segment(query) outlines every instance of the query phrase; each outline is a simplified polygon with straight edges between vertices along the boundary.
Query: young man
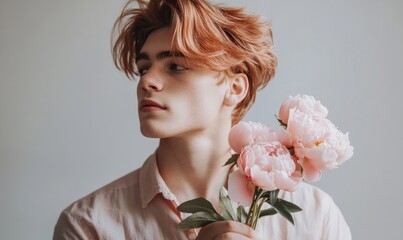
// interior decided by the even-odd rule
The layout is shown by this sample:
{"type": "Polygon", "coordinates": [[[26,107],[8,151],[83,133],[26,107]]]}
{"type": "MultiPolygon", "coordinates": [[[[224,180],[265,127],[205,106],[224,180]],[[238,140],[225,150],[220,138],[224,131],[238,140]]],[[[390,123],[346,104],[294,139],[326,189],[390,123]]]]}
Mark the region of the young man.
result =
{"type": "Polygon", "coordinates": [[[198,230],[178,231],[178,223],[186,217],[175,209],[182,202],[199,197],[207,198],[218,209],[218,194],[221,187],[226,186],[230,168],[222,166],[232,154],[228,142],[228,134],[231,126],[239,121],[254,102],[257,90],[265,86],[275,73],[276,58],[272,50],[273,46],[270,25],[256,16],[247,14],[243,10],[214,5],[202,0],[152,0],[148,1],[130,1],[116,22],[117,37],[114,43],[113,54],[116,65],[130,77],[139,76],[137,92],[138,100],[138,110],[141,131],[144,136],[161,139],[156,152],[147,159],[142,167],[75,202],[63,211],[55,228],[54,239],[342,239],[351,239],[350,232],[340,212],[330,197],[318,189],[303,183],[295,193],[284,193],[282,197],[295,203],[303,208],[303,212],[294,215],[296,224],[294,227],[279,216],[262,218],[256,231],[243,224],[230,221],[216,222],[198,230]]]}

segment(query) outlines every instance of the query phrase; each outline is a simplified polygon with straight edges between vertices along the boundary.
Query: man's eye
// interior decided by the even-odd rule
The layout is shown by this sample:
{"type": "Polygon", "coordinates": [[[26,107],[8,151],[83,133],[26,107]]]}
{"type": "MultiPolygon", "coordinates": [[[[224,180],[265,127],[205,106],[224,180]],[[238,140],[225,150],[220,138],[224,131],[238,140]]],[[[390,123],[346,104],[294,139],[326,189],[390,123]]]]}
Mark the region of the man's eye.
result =
{"type": "Polygon", "coordinates": [[[138,71],[139,75],[141,76],[145,75],[148,71],[148,68],[139,68],[138,71]]]}
{"type": "Polygon", "coordinates": [[[169,67],[170,70],[175,71],[182,71],[187,69],[189,68],[184,67],[184,66],[176,64],[171,64],[169,67]]]}

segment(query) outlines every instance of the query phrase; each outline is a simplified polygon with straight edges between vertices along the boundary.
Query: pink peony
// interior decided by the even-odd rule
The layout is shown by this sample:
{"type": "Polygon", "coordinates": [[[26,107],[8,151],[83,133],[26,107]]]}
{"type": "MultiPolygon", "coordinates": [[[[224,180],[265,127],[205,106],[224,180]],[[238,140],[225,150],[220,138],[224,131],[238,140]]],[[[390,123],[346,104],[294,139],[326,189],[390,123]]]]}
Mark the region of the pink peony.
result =
{"type": "Polygon", "coordinates": [[[254,190],[255,186],[249,181],[247,176],[243,173],[241,169],[238,169],[230,173],[228,180],[228,194],[231,200],[235,201],[240,204],[244,206],[250,206],[253,200],[254,190]]]}
{"type": "Polygon", "coordinates": [[[328,111],[326,107],[325,107],[318,101],[312,96],[304,95],[297,95],[293,97],[291,96],[290,96],[283,102],[280,108],[279,113],[279,117],[282,121],[283,123],[288,124],[290,110],[295,108],[302,112],[315,117],[316,118],[326,118],[328,111]]]}
{"type": "Polygon", "coordinates": [[[294,162],[287,148],[278,142],[265,142],[263,143],[258,143],[244,147],[238,159],[238,170],[231,173],[229,177],[229,194],[231,199],[244,205],[247,206],[252,202],[254,186],[259,187],[264,190],[269,191],[280,189],[288,191],[294,191],[300,179],[294,175],[296,167],[294,162]]]}
{"type": "Polygon", "coordinates": [[[287,129],[292,136],[293,140],[292,140],[296,156],[299,158],[298,163],[302,165],[304,179],[310,182],[319,180],[322,172],[323,171],[335,168],[352,156],[353,152],[353,148],[350,144],[348,134],[344,134],[337,129],[332,122],[324,118],[317,118],[293,108],[290,112],[287,129]]]}
{"type": "Polygon", "coordinates": [[[231,147],[236,153],[240,153],[243,147],[251,145],[258,142],[266,142],[277,141],[288,147],[291,146],[291,136],[284,128],[280,128],[276,130],[273,130],[261,123],[251,122],[246,122],[242,121],[232,127],[229,134],[229,143],[231,147]]]}

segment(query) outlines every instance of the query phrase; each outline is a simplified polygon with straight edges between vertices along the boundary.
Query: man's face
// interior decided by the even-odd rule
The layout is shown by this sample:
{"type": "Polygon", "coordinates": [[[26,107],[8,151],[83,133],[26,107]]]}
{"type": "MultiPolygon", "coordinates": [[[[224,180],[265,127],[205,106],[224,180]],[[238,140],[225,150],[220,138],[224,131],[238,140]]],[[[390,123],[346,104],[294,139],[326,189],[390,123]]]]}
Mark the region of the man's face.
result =
{"type": "Polygon", "coordinates": [[[169,27],[165,27],[154,31],[150,34],[137,57],[136,61],[140,76],[137,89],[138,103],[138,109],[141,131],[144,136],[156,138],[183,137],[190,136],[204,132],[218,131],[217,126],[226,121],[231,121],[229,110],[223,111],[223,103],[225,94],[228,88],[227,83],[219,84],[219,73],[210,70],[190,67],[186,66],[183,57],[172,58],[171,46],[172,34],[169,27]]]}

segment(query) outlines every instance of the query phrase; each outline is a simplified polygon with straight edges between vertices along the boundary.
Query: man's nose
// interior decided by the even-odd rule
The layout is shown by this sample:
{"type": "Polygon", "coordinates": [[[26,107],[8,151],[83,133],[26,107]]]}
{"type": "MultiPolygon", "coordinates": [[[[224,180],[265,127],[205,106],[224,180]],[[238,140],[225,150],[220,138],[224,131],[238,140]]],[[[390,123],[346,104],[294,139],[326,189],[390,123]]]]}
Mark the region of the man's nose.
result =
{"type": "Polygon", "coordinates": [[[163,83],[161,74],[160,74],[156,68],[154,68],[150,67],[147,71],[140,79],[140,83],[142,88],[147,91],[161,91],[163,88],[163,83]]]}

